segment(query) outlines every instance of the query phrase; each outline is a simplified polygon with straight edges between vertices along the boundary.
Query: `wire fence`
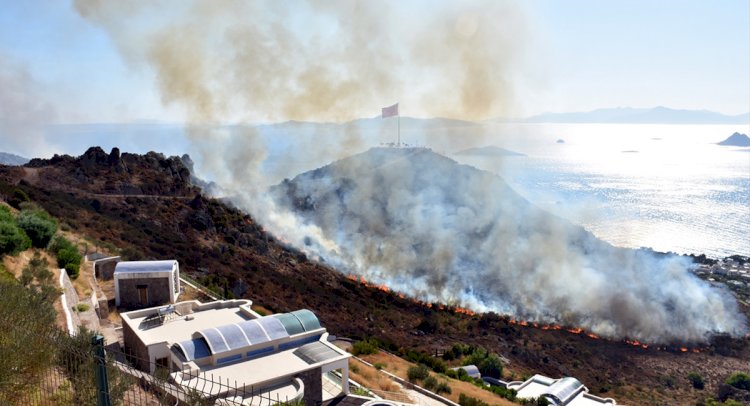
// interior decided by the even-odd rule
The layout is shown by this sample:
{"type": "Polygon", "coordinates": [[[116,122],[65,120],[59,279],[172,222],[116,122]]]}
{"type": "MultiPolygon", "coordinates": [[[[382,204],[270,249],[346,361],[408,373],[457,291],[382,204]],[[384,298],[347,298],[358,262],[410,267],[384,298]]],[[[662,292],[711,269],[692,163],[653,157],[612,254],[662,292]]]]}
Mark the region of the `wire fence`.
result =
{"type": "Polygon", "coordinates": [[[283,397],[277,392],[257,389],[222,380],[209,374],[175,372],[168,370],[168,366],[142,362],[114,347],[105,348],[103,337],[96,335],[80,333],[71,337],[61,331],[56,331],[46,336],[53,351],[42,365],[27,363],[28,368],[0,376],[0,405],[100,405],[104,406],[127,405],[187,405],[191,406],[226,405],[244,405],[263,406],[280,405],[301,406],[305,403],[300,398],[283,397]],[[150,374],[135,366],[150,366],[156,373],[150,374]],[[14,377],[22,381],[10,382],[14,377]]]}

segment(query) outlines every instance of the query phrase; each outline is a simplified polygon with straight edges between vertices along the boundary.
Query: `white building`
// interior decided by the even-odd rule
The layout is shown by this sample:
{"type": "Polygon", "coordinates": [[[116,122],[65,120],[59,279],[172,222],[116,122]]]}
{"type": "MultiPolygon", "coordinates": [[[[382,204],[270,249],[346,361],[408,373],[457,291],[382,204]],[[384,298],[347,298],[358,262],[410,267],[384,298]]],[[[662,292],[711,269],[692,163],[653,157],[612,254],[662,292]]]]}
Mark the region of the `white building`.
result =
{"type": "Polygon", "coordinates": [[[120,307],[139,308],[147,307],[171,303],[175,303],[180,293],[179,264],[176,260],[163,260],[159,261],[123,261],[116,264],[114,272],[114,279],[116,306],[120,307]]]}
{"type": "Polygon", "coordinates": [[[323,400],[323,377],[334,371],[339,372],[341,392],[348,394],[348,360],[352,355],[327,342],[328,334],[314,314],[308,310],[300,310],[288,313],[262,316],[251,310],[251,300],[237,300],[219,301],[204,304],[194,300],[168,306],[137,310],[121,314],[123,322],[123,333],[126,350],[134,356],[140,369],[153,373],[157,367],[168,369],[172,380],[183,387],[206,391],[214,398],[229,398],[241,404],[243,400],[233,398],[247,396],[251,404],[253,398],[279,399],[282,403],[303,399],[306,404],[315,404],[323,400]],[[231,385],[205,385],[206,381],[231,382],[231,385]]]}
{"type": "Polygon", "coordinates": [[[535,375],[524,382],[514,381],[507,384],[507,388],[517,390],[517,398],[532,398],[545,397],[553,406],[589,406],[616,405],[616,400],[609,398],[602,398],[589,394],[589,390],[579,381],[572,377],[566,377],[559,379],[555,379],[539,375],[535,375]]]}

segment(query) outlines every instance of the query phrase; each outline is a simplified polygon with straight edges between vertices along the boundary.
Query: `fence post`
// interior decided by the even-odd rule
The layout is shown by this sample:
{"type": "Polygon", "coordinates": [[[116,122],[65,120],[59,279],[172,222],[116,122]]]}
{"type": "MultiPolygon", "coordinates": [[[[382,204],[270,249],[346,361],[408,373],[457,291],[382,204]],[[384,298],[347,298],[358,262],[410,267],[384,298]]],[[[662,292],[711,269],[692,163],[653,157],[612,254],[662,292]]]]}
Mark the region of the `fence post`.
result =
{"type": "Polygon", "coordinates": [[[95,375],[97,390],[97,406],[111,406],[111,402],[109,392],[109,388],[104,347],[104,337],[100,335],[96,335],[92,337],[91,344],[93,349],[95,361],[95,375]]]}

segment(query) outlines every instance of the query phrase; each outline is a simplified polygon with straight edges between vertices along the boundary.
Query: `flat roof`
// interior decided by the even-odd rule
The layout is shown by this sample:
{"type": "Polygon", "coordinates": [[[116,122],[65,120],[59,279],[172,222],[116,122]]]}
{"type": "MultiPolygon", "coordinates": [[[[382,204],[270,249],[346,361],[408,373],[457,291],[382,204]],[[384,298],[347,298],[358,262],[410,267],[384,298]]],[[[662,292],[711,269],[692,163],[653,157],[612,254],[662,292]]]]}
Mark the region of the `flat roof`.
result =
{"type": "MultiPolygon", "coordinates": [[[[153,327],[148,327],[149,323],[144,323],[145,319],[155,312],[145,313],[137,317],[130,317],[127,312],[121,316],[128,316],[127,320],[123,318],[135,331],[145,345],[163,342],[175,343],[191,339],[195,332],[217,326],[233,323],[237,323],[253,319],[249,316],[244,314],[238,306],[208,309],[195,311],[186,315],[182,315],[176,318],[153,327]]],[[[140,311],[130,312],[135,313],[140,311]]]]}
{"type": "Polygon", "coordinates": [[[324,364],[348,359],[349,355],[336,347],[322,341],[314,342],[316,350],[320,351],[320,346],[327,347],[328,352],[324,358],[314,363],[310,363],[310,359],[306,360],[296,354],[297,348],[283,351],[254,359],[244,359],[235,363],[211,367],[203,367],[197,376],[190,379],[182,380],[182,372],[175,372],[171,374],[179,384],[188,387],[192,385],[203,385],[205,380],[231,382],[236,387],[261,385],[265,382],[273,381],[282,377],[295,375],[303,371],[317,368],[324,364]]]}

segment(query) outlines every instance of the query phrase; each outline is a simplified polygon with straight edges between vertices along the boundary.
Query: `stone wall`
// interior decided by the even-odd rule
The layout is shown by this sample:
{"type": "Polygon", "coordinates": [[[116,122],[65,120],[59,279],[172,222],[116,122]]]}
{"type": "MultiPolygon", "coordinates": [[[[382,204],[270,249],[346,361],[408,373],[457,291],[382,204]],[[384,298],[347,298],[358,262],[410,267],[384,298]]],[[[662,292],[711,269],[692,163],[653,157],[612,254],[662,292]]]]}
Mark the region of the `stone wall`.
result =
{"type": "Polygon", "coordinates": [[[96,261],[94,264],[94,269],[95,277],[102,280],[112,280],[113,276],[117,263],[121,260],[119,256],[118,257],[114,257],[96,261]]]}
{"type": "Polygon", "coordinates": [[[169,275],[164,277],[154,278],[118,279],[120,300],[120,306],[131,309],[146,308],[170,303],[170,287],[169,285],[170,279],[169,275]],[[144,304],[139,301],[138,286],[143,285],[147,286],[148,296],[148,302],[144,304]]]}
{"type": "Polygon", "coordinates": [[[304,395],[303,399],[306,406],[317,406],[322,404],[322,372],[321,368],[311,370],[300,373],[297,377],[304,382],[304,395]]]}
{"type": "Polygon", "coordinates": [[[135,364],[141,371],[150,372],[148,349],[127,323],[123,323],[123,337],[126,353],[134,357],[135,364]]]}

